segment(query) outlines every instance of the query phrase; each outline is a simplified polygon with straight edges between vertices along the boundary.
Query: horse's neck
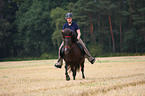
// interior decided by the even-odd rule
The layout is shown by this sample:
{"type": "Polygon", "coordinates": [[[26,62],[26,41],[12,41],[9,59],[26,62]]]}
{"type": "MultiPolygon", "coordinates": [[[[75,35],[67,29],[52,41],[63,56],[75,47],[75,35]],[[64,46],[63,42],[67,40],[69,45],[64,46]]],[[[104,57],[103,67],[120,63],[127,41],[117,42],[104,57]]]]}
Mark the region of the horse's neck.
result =
{"type": "Polygon", "coordinates": [[[72,43],[71,48],[70,52],[71,51],[70,53],[78,53],[79,47],[78,49],[77,43],[72,43]]]}

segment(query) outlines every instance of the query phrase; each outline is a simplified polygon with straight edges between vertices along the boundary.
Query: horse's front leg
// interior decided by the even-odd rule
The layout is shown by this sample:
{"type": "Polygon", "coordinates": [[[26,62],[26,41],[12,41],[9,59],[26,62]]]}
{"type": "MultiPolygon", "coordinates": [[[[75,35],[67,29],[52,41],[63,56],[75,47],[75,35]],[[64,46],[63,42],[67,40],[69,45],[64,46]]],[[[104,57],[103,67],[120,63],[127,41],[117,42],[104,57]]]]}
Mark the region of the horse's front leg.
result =
{"type": "Polygon", "coordinates": [[[73,80],[75,80],[76,72],[76,67],[75,67],[71,69],[73,74],[73,80]]]}
{"type": "Polygon", "coordinates": [[[84,79],[85,79],[84,72],[84,61],[81,65],[82,77],[84,79]]]}
{"type": "Polygon", "coordinates": [[[67,71],[68,71],[68,65],[66,63],[65,68],[65,72],[67,82],[68,80],[69,82],[70,78],[67,71]]]}

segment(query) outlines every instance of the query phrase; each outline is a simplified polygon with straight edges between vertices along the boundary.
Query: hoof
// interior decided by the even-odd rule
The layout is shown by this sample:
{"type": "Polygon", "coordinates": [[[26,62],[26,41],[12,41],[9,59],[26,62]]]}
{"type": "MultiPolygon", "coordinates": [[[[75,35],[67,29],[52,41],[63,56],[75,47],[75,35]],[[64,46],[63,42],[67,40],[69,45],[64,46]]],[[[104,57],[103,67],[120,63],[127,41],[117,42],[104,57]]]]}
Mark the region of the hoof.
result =
{"type": "Polygon", "coordinates": [[[85,76],[83,76],[83,79],[85,79],[85,76]]]}
{"type": "Polygon", "coordinates": [[[66,76],[66,80],[69,81],[70,79],[70,77],[68,76],[66,76]]]}

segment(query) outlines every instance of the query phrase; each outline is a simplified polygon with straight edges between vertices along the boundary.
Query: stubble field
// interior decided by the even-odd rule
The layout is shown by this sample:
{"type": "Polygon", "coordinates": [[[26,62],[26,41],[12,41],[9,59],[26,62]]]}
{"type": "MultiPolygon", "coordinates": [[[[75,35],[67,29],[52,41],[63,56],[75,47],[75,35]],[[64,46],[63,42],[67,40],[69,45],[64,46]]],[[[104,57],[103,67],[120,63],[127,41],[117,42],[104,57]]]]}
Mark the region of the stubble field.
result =
{"type": "Polygon", "coordinates": [[[86,79],[82,79],[81,72],[77,73],[76,80],[72,80],[72,74],[70,73],[71,80],[66,82],[65,77],[65,71],[64,66],[60,69],[55,68],[54,65],[57,60],[40,60],[26,61],[4,62],[0,62],[0,96],[145,96],[145,56],[131,56],[127,57],[109,57],[97,58],[102,62],[100,63],[96,61],[92,66],[86,59],[85,66],[85,75],[86,79]]]}

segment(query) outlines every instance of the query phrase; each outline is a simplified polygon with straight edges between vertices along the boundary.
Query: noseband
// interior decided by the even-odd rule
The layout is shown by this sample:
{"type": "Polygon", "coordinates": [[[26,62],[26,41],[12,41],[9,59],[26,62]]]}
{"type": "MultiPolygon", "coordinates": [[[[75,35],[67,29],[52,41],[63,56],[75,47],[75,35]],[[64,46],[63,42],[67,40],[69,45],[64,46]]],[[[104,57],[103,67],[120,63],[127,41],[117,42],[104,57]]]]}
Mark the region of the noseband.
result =
{"type": "MultiPolygon", "coordinates": [[[[69,49],[70,51],[71,49],[77,42],[75,42],[71,47],[69,46],[64,46],[64,47],[69,49]]],[[[65,38],[71,38],[71,36],[65,36],[65,38]]]]}
{"type": "Polygon", "coordinates": [[[65,36],[66,39],[66,37],[71,38],[71,36],[65,36]]]}

